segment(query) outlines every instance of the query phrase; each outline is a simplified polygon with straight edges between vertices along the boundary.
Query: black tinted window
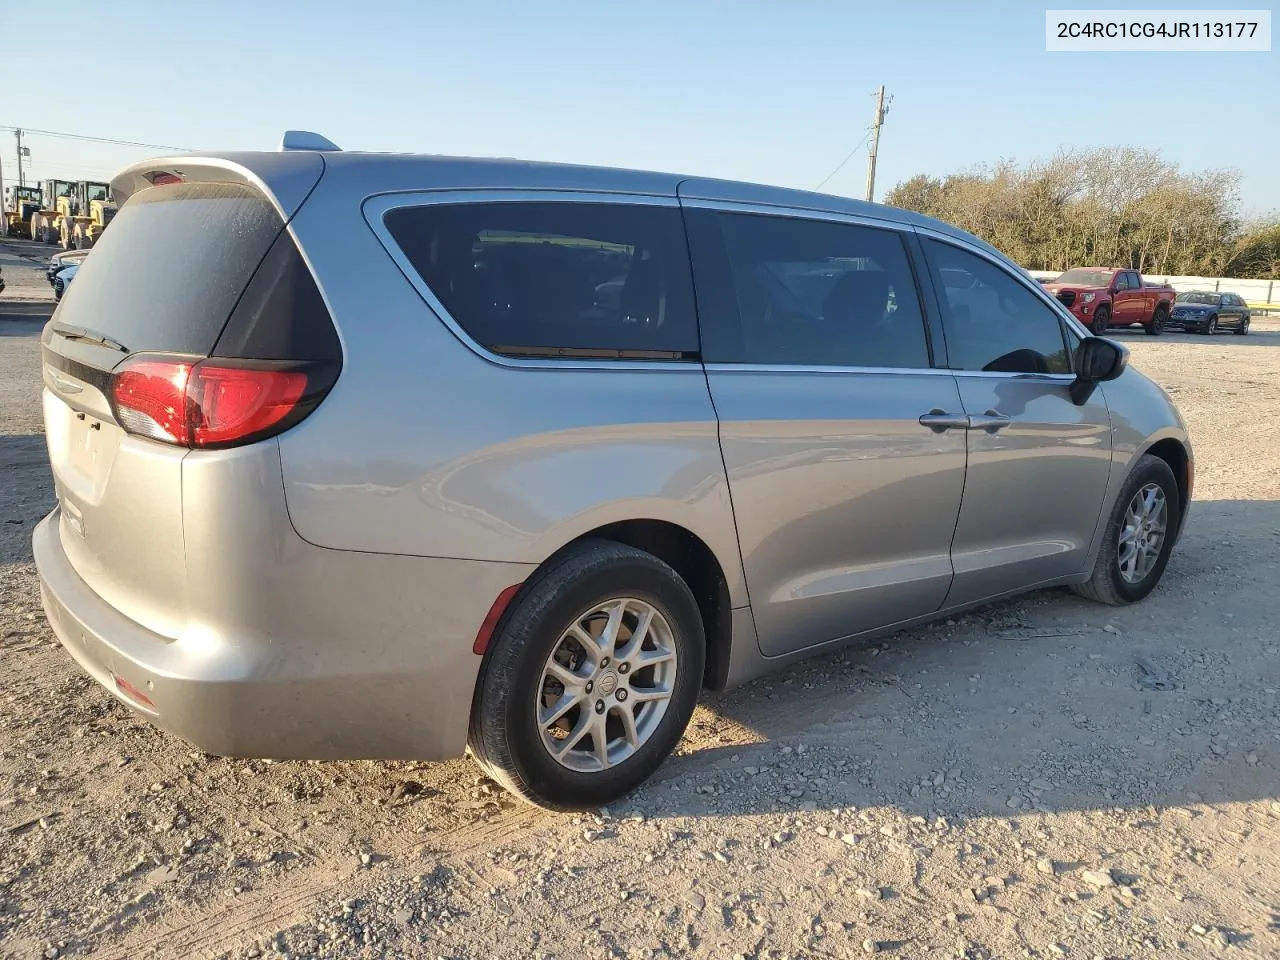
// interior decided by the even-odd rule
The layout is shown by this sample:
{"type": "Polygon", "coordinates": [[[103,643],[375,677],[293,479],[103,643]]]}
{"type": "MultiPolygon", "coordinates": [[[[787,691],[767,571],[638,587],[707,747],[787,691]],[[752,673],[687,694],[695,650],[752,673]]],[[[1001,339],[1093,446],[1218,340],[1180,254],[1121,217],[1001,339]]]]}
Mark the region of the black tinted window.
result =
{"type": "Polygon", "coordinates": [[[1125,272],[1116,273],[1114,287],[1117,290],[1124,290],[1129,289],[1130,285],[1128,276],[1125,272]]]}
{"type": "Polygon", "coordinates": [[[1134,272],[1128,272],[1129,288],[1134,290],[1141,289],[1142,283],[1140,275],[1134,272]]]}
{"type": "Polygon", "coordinates": [[[669,358],[697,355],[698,341],[686,244],[677,208],[626,204],[560,202],[498,202],[490,203],[430,205],[395,209],[384,220],[399,246],[456,322],[477,342],[495,352],[512,356],[591,355],[669,358]]]}
{"type": "Polygon", "coordinates": [[[1070,367],[1060,322],[1053,310],[1002,268],[985,259],[945,243],[924,240],[944,311],[944,323],[951,368],[955,369],[1015,373],[1070,373],[1070,367]]]}
{"type": "Polygon", "coordinates": [[[225,183],[197,183],[152,187],[137,193],[124,204],[82,265],[58,308],[58,321],[109,336],[134,351],[144,350],[204,355],[210,351],[243,290],[284,224],[273,206],[261,193],[245,185],[225,183]]]}
{"type": "Polygon", "coordinates": [[[895,232],[839,223],[761,215],[692,210],[688,212],[706,360],[719,362],[919,368],[929,366],[929,355],[921,312],[911,269],[901,238],[895,232]]]}

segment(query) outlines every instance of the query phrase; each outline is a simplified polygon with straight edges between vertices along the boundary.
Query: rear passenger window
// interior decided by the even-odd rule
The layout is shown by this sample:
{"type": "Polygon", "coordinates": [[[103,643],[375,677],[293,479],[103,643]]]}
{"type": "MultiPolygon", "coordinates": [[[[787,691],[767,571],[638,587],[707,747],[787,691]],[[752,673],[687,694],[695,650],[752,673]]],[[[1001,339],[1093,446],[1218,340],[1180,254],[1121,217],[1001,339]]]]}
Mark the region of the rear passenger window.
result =
{"type": "Polygon", "coordinates": [[[493,202],[464,204],[436,204],[394,209],[386,214],[385,225],[412,264],[455,321],[478,343],[495,353],[518,357],[597,357],[627,359],[694,359],[699,347],[687,250],[679,211],[673,207],[618,203],[536,202],[493,202]]]}
{"type": "Polygon", "coordinates": [[[1071,373],[1061,322],[1055,312],[1007,272],[986,259],[948,244],[927,239],[923,240],[943,307],[944,326],[951,368],[961,370],[1012,373],[1071,373]]]}
{"type": "Polygon", "coordinates": [[[930,362],[922,315],[909,262],[901,239],[896,232],[836,222],[694,209],[687,211],[703,335],[704,359],[714,362],[801,365],[927,368],[930,362]]]}

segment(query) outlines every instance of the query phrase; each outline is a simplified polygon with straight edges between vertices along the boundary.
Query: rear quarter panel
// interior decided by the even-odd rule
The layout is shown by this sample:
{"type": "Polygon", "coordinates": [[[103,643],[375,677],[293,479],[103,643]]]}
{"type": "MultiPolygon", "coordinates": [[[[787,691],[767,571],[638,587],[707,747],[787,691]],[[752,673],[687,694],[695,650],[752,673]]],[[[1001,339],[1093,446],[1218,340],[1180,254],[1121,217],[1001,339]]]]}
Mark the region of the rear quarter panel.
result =
{"type": "Polygon", "coordinates": [[[329,305],[344,346],[344,371],[331,394],[312,416],[280,438],[288,510],[298,534],[313,544],[334,549],[538,564],[570,540],[608,523],[631,519],[655,519],[677,524],[704,540],[720,561],[734,607],[747,601],[716,421],[702,366],[639,370],[507,366],[485,359],[460,341],[419,295],[362,217],[360,185],[326,178],[291,224],[329,305]]]}

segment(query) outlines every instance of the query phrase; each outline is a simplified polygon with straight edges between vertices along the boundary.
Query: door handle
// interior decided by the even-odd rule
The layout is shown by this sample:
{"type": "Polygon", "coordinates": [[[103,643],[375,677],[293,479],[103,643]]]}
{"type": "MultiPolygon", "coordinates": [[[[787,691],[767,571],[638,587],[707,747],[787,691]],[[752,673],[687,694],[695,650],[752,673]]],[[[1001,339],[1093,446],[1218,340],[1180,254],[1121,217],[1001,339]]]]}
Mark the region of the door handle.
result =
{"type": "Polygon", "coordinates": [[[998,412],[994,409],[990,409],[982,416],[972,415],[968,416],[968,428],[972,430],[984,430],[990,434],[994,434],[1011,423],[1011,418],[998,412]]]}
{"type": "Polygon", "coordinates": [[[965,415],[951,414],[938,408],[934,408],[930,412],[919,417],[919,422],[930,429],[935,433],[941,433],[949,429],[970,429],[970,417],[965,415]]]}

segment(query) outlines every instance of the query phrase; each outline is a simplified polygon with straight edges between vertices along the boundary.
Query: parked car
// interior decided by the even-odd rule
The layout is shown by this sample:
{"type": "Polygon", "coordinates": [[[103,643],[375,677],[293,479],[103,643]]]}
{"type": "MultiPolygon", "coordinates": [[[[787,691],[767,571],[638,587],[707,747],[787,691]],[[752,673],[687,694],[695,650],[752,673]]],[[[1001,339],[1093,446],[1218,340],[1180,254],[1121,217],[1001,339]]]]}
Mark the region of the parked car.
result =
{"type": "Polygon", "coordinates": [[[1241,296],[1232,293],[1192,291],[1178,294],[1170,317],[1170,325],[1211,336],[1221,328],[1229,329],[1238,335],[1248,334],[1251,317],[1250,310],[1241,296]]]}
{"type": "Polygon", "coordinates": [[[0,294],[4,291],[6,285],[2,275],[4,269],[0,268],[0,294]]]}
{"type": "Polygon", "coordinates": [[[1167,324],[1176,292],[1172,287],[1147,284],[1138,272],[1126,269],[1091,267],[1069,269],[1045,287],[1067,307],[1075,317],[1096,334],[1103,334],[1111,327],[1125,327],[1140,323],[1149,335],[1159,335],[1167,324]]]}
{"type": "Polygon", "coordinates": [[[79,266],[78,261],[62,266],[54,277],[53,283],[55,298],[60,301],[64,294],[66,289],[70,284],[78,272],[79,266]]]}
{"type": "Polygon", "coordinates": [[[55,277],[62,268],[73,263],[78,263],[88,256],[89,250],[66,250],[53,255],[46,270],[46,276],[51,286],[53,286],[55,277]]]}
{"type": "Polygon", "coordinates": [[[804,192],[643,172],[506,161],[343,153],[335,149],[202,157],[134,164],[112,182],[123,206],[43,332],[47,433],[58,504],[32,537],[48,621],[72,657],[126,705],[212,754],[279,758],[450,758],[469,748],[488,773],[524,799],[554,808],[592,808],[644,782],[678,742],[703,687],[725,689],[805,657],[1031,589],[1062,584],[1110,605],[1143,600],[1162,577],[1191,499],[1194,461],[1186,429],[1168,396],[991,245],[945,224],[904,210],[804,192]]]}

